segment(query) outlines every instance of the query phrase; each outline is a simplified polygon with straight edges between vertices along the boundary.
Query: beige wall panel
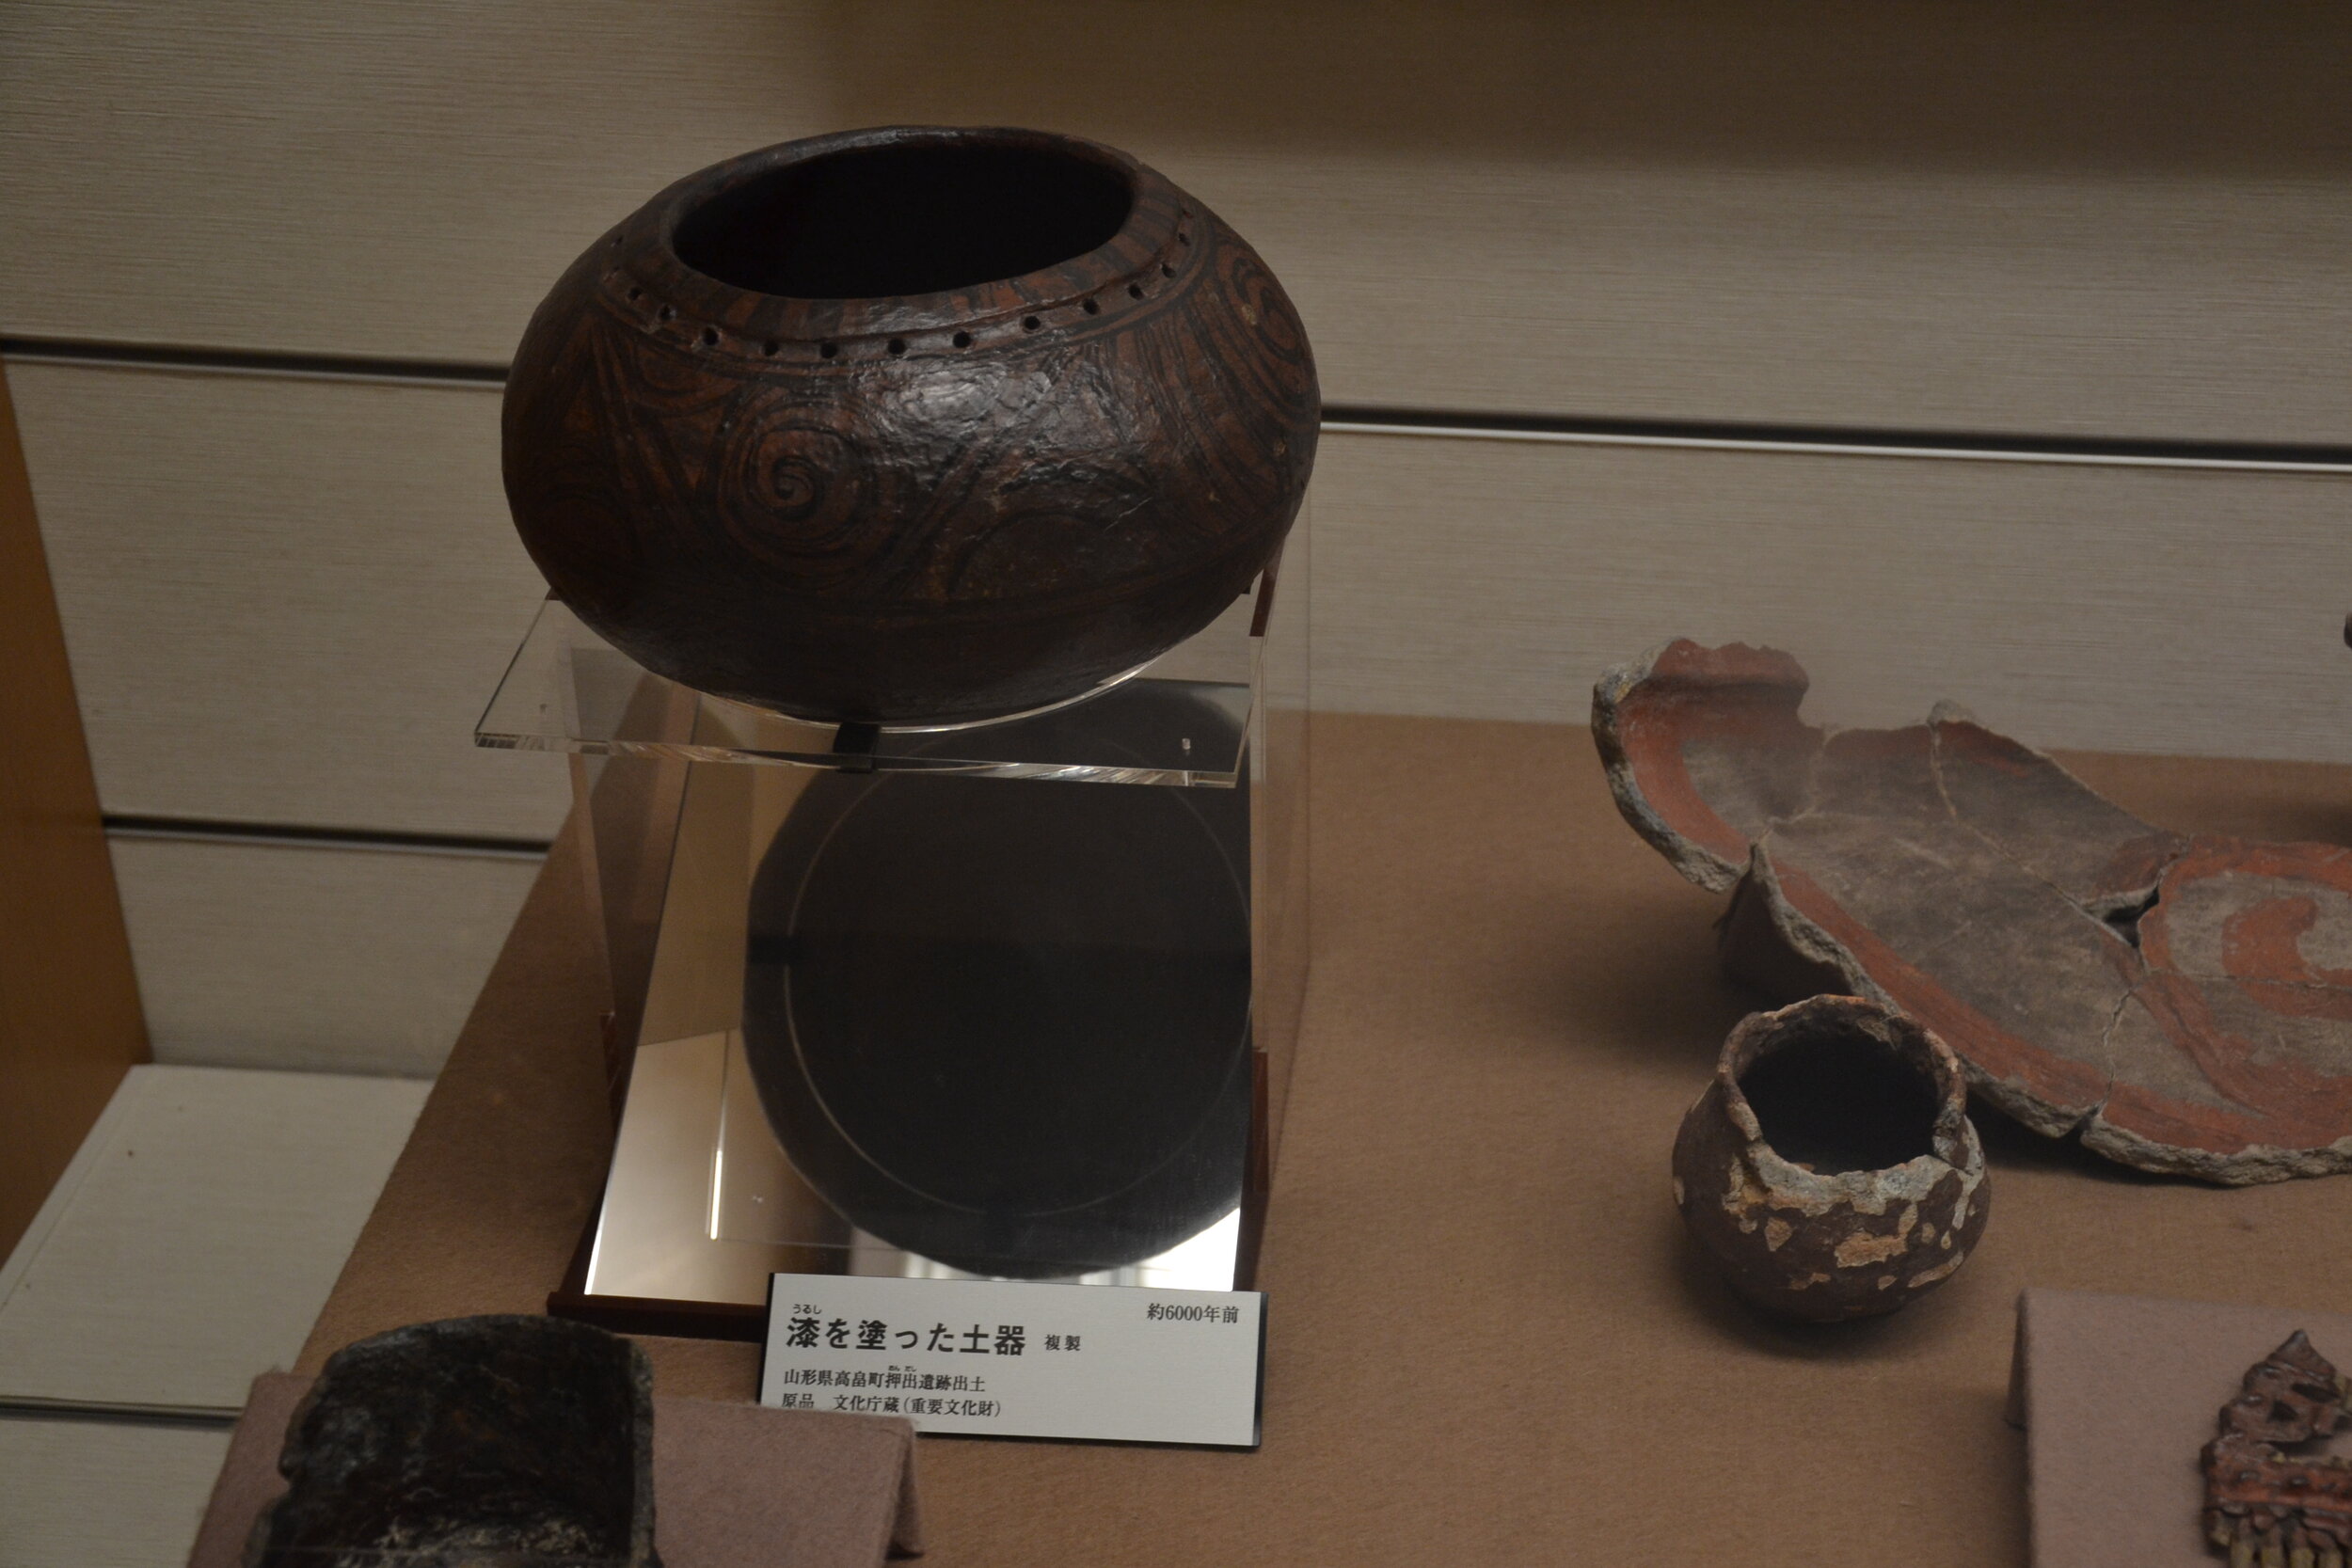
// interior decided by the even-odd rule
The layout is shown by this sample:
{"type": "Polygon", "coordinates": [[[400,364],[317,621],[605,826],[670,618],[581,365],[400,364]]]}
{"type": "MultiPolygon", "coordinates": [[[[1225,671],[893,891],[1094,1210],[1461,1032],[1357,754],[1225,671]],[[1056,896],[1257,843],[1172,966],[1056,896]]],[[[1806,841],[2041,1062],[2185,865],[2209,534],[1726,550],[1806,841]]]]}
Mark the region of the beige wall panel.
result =
{"type": "Polygon", "coordinates": [[[839,8],[830,33],[840,122],[1032,120],[1087,130],[1154,160],[1251,237],[1297,296],[1333,402],[1613,416],[2343,441],[2352,393],[2331,346],[2352,321],[2343,284],[2352,225],[2352,14],[2342,8],[2156,4],[2113,8],[1714,3],[1709,0],[1478,0],[1474,3],[1134,6],[1041,0],[994,9],[982,28],[954,0],[839,8]]]}
{"type": "Polygon", "coordinates": [[[1810,716],[1852,724],[1914,722],[1946,696],[2026,741],[2059,747],[2352,762],[2352,660],[2340,631],[2352,599],[2352,479],[1987,462],[1829,457],[1390,436],[1327,436],[1315,480],[1315,702],[1323,707],[1582,722],[1599,672],[1675,636],[1777,644],[1796,654],[1815,677],[1810,716]]]}
{"type": "Polygon", "coordinates": [[[353,12],[265,0],[209,8],[70,3],[0,8],[0,207],[21,219],[0,260],[0,325],[14,333],[323,352],[502,360],[538,295],[586,241],[667,181],[720,155],[818,129],[900,120],[1047,123],[1127,145],[1198,191],[1256,241],[1299,297],[1335,401],[1584,414],[2337,442],[2352,419],[2352,384],[2335,361],[2352,322],[2352,14],[2340,6],[2150,2],[2134,8],[1753,6],[1702,0],[1431,4],[946,4],[420,5],[353,12]]]}
{"type": "Polygon", "coordinates": [[[0,1518],[0,1560],[9,1568],[72,1564],[76,1568],[171,1568],[186,1560],[229,1447],[230,1432],[220,1429],[12,1416],[0,1418],[0,1478],[5,1478],[5,1518],[0,1518]]]}
{"type": "Polygon", "coordinates": [[[460,833],[551,836],[569,800],[561,759],[476,749],[471,729],[546,590],[508,522],[498,473],[496,392],[13,363],[9,370],[103,803],[109,812],[460,833]]]}
{"type": "Polygon", "coordinates": [[[387,356],[505,360],[537,298],[596,234],[677,176],[734,152],[828,127],[819,6],[755,0],[442,0],[322,7],[296,0],[233,0],[218,6],[33,0],[0,7],[0,208],[15,221],[0,257],[0,323],[8,333],[387,356]]]}
{"type": "Polygon", "coordinates": [[[539,868],[530,860],[117,837],[112,847],[157,1062],[176,1064],[426,1076],[436,1072],[460,1029],[539,868]]]}
{"type": "Polygon", "coordinates": [[[316,1072],[275,1072],[149,1065],[135,1068],[81,1155],[52,1222],[26,1257],[9,1259],[15,1275],[0,1306],[0,1397],[87,1404],[238,1411],[255,1375],[293,1364],[405,1142],[431,1085],[420,1080],[316,1072]]]}

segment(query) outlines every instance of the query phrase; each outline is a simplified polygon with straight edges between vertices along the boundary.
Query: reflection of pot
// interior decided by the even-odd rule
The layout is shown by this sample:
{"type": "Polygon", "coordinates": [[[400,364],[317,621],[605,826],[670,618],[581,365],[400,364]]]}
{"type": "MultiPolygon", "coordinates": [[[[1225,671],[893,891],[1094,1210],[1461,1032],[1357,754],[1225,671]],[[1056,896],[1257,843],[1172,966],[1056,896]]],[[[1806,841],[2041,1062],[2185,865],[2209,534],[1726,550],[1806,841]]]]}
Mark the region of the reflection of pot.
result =
{"type": "Polygon", "coordinates": [[[1208,624],[1269,561],[1296,513],[1313,459],[1320,406],[1312,361],[1295,311],[1253,250],[1203,205],[1124,153],[1041,132],[898,128],[791,142],[720,164],[675,183],[603,237],[565,273],[531,320],[509,381],[504,414],[505,486],[522,540],[560,596],[589,625],[655,672],[701,689],[819,721],[944,721],[1021,711],[1071,697],[1160,653],[1208,624]]]}
{"type": "Polygon", "coordinates": [[[1775,1012],[1749,1015],[1727,1037],[1713,1080],[1681,1124],[1673,1161],[1675,1199],[1692,1234],[1743,1299],[1774,1315],[1822,1322],[1889,1313],[1955,1273],[1979,1239],[1989,1212],[1982,1150],[1966,1113],[1966,1089],[1957,1059],[1937,1037],[1912,1019],[1855,997],[1819,996],[1775,1012]]]}
{"type": "MultiPolygon", "coordinates": [[[[811,782],[766,854],[752,893],[743,1027],[749,1065],[781,1144],[803,1178],[854,1224],[898,1246],[974,1273],[1043,1278],[1122,1266],[1155,1255],[1216,1223],[1239,1201],[1250,1105],[1247,790],[980,779],[889,772],[823,775],[811,782]]],[[[1209,705],[1155,682],[1126,685],[1077,707],[1018,722],[1040,754],[1056,754],[1055,732],[1074,724],[1133,741],[1138,765],[1153,734],[1231,735],[1232,721],[1209,705]]]]}

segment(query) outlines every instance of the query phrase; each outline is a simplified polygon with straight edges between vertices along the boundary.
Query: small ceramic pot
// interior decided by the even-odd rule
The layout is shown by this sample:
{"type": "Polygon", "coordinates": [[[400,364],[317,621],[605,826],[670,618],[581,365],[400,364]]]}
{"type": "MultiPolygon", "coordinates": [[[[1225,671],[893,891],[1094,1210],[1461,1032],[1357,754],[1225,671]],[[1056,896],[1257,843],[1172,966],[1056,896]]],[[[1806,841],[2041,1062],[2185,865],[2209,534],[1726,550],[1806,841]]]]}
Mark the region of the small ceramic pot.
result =
{"type": "Polygon", "coordinates": [[[1781,1010],[1749,1015],[1728,1036],[1711,1082],[1683,1120],[1673,1154],[1674,1196],[1688,1229],[1741,1297],[1769,1314],[1816,1323],[1889,1313],[1954,1275],[1973,1250],[1987,1222],[1988,1194],[1982,1148],[1966,1113],[1966,1087],[1958,1060],[1943,1041],[1915,1020],[1858,997],[1820,995],[1781,1010]]]}

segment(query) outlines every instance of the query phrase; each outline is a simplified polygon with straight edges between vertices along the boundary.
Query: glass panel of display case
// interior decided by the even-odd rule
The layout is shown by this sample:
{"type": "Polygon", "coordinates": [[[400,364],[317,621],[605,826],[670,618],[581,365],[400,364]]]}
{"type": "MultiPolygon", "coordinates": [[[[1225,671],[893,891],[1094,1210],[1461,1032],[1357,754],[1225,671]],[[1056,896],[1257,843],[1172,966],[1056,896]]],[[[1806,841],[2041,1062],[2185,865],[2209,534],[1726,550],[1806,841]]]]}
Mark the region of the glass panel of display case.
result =
{"type": "Polygon", "coordinates": [[[1275,573],[1192,641],[1073,703],[982,724],[927,730],[815,725],[686,689],[644,671],[549,601],[482,722],[484,745],[571,752],[611,973],[619,1136],[580,1289],[583,1298],[758,1306],[771,1271],[1024,1278],[1220,1289],[1248,1284],[1305,987],[1308,527],[1303,515],[1275,573]]]}

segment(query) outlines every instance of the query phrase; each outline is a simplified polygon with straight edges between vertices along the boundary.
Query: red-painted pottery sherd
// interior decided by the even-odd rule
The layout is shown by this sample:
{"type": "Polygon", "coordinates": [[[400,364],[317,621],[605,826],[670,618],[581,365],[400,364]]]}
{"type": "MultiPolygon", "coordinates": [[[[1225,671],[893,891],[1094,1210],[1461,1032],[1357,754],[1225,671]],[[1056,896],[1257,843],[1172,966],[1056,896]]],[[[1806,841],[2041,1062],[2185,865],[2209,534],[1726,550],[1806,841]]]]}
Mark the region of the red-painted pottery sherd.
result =
{"type": "Polygon", "coordinates": [[[556,592],[584,622],[651,670],[693,687],[817,721],[951,723],[1030,709],[1082,695],[1204,627],[1269,564],[1297,510],[1311,468],[1321,405],[1312,361],[1297,313],[1255,252],[1204,205],[1133,158],[1097,144],[1033,131],[894,128],[818,137],[751,152],[679,181],[600,239],[565,273],[530,322],[503,406],[504,483],[522,540],[556,592]]]}

